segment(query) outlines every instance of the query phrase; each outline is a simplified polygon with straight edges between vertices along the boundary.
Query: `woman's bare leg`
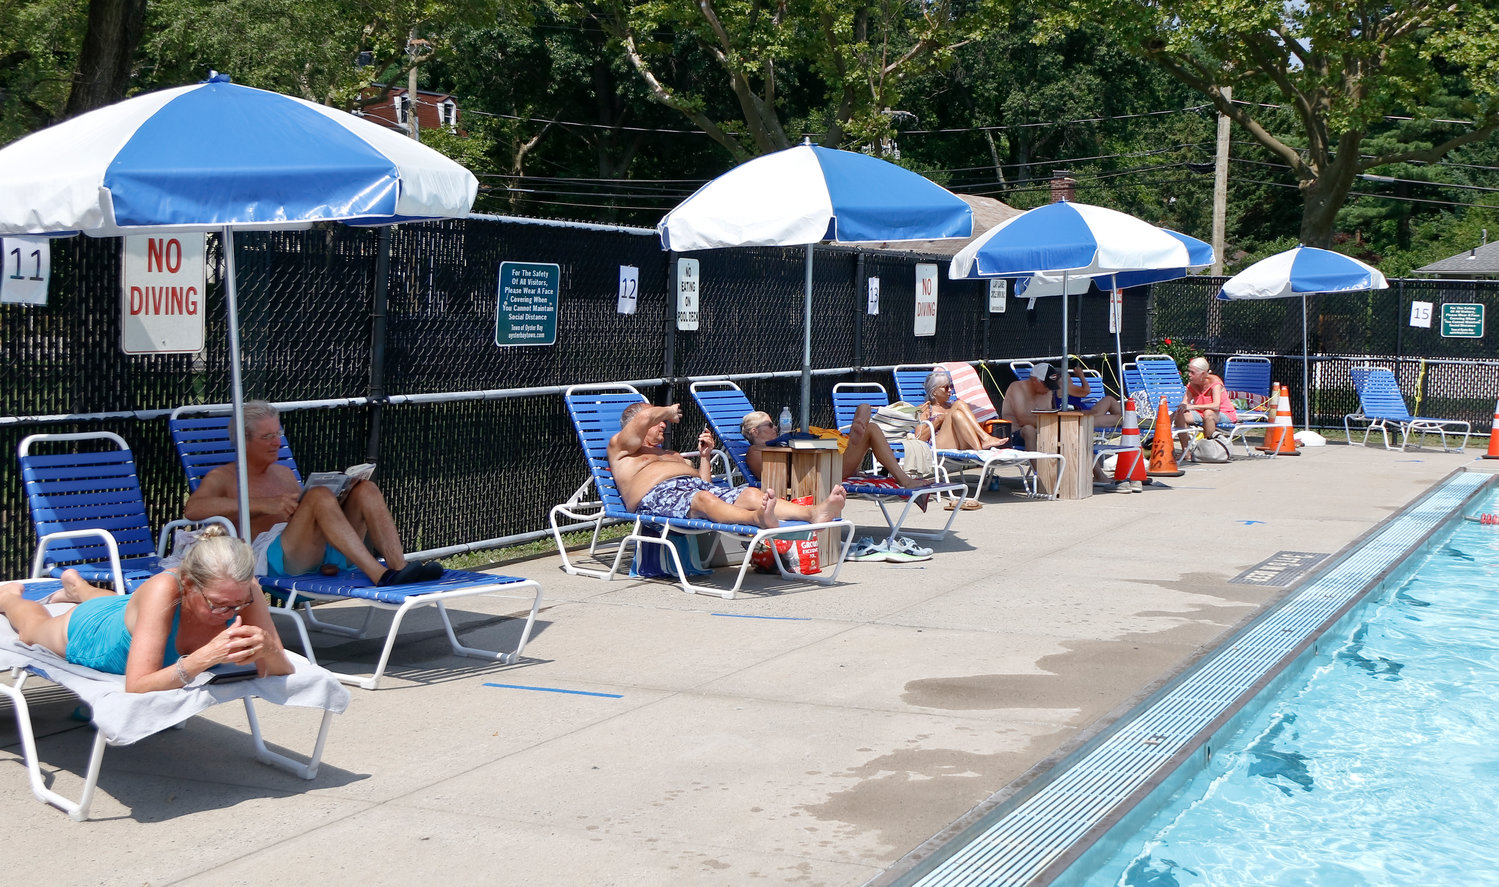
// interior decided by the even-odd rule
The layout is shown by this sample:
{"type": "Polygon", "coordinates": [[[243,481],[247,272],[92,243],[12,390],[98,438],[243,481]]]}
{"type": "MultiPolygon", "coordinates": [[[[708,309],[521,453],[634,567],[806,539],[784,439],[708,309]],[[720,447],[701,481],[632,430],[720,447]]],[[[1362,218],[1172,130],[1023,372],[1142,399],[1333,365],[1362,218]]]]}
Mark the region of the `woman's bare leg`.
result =
{"type": "Polygon", "coordinates": [[[843,455],[842,469],[844,478],[856,474],[861,468],[865,454],[871,454],[902,487],[911,488],[922,486],[926,482],[914,479],[904,471],[883,433],[872,424],[870,405],[860,404],[848,433],[849,443],[843,455]]]}
{"type": "Polygon", "coordinates": [[[937,444],[939,448],[948,449],[971,450],[984,449],[1001,446],[1005,441],[986,433],[966,402],[956,401],[951,405],[941,426],[937,431],[937,444]]]}
{"type": "Polygon", "coordinates": [[[72,608],[54,617],[42,604],[23,598],[24,585],[12,582],[0,586],[0,614],[8,619],[23,643],[43,647],[61,656],[66,656],[66,626],[72,608]]]}

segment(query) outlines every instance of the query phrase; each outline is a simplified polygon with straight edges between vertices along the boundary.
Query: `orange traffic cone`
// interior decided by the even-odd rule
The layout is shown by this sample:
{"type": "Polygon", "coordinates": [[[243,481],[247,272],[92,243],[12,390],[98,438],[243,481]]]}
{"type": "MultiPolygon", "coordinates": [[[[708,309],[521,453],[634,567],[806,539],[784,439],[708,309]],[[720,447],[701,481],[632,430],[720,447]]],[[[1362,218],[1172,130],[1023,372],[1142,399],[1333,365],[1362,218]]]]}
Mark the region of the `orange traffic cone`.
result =
{"type": "Polygon", "coordinates": [[[1490,459],[1499,459],[1499,402],[1496,403],[1493,425],[1491,427],[1491,435],[1487,453],[1481,458],[1490,459]]]}
{"type": "Polygon", "coordinates": [[[1177,464],[1174,454],[1174,444],[1175,436],[1172,432],[1171,424],[1172,420],[1166,397],[1162,396],[1159,401],[1157,417],[1154,428],[1152,447],[1147,475],[1152,477],[1161,476],[1180,476],[1185,473],[1177,464]]]}
{"type": "Polygon", "coordinates": [[[1281,386],[1275,422],[1271,429],[1267,430],[1265,443],[1256,449],[1271,455],[1299,455],[1296,445],[1290,411],[1289,395],[1287,386],[1281,386]]]}
{"type": "Polygon", "coordinates": [[[1116,484],[1129,483],[1131,491],[1142,491],[1142,484],[1147,478],[1144,455],[1141,447],[1141,440],[1134,398],[1127,398],[1125,402],[1120,443],[1122,447],[1137,447],[1134,451],[1121,449],[1116,458],[1114,480],[1116,484]]]}

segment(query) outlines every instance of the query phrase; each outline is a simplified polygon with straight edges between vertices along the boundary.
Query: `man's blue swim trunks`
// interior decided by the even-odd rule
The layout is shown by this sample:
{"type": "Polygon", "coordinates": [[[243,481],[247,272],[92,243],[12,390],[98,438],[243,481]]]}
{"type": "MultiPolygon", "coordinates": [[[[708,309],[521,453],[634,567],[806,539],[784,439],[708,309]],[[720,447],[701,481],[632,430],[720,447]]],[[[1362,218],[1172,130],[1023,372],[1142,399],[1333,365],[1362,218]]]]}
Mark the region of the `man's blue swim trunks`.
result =
{"type": "Polygon", "coordinates": [[[708,491],[729,504],[735,503],[746,487],[725,488],[716,487],[696,476],[684,475],[666,479],[656,485],[643,496],[636,510],[641,513],[671,518],[686,518],[690,515],[692,498],[698,491],[708,491]]]}

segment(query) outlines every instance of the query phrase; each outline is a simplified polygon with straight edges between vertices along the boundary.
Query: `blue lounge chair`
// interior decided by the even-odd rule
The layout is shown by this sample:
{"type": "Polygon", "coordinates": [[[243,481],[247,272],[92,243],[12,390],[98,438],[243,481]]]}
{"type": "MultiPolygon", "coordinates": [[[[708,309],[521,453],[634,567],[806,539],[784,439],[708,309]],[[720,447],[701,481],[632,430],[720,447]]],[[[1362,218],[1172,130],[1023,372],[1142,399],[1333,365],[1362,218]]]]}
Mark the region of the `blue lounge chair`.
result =
{"type": "MultiPolygon", "coordinates": [[[[979,477],[972,489],[981,490],[993,472],[1002,467],[1015,468],[1029,497],[1055,498],[1055,494],[1047,495],[1038,490],[1035,467],[1039,461],[1059,461],[1058,472],[1065,471],[1065,458],[1058,454],[1041,453],[1012,448],[973,450],[939,449],[932,443],[936,431],[928,426],[928,441],[920,444],[932,448],[933,464],[939,467],[939,478],[949,478],[951,469],[956,468],[961,475],[971,468],[979,468],[979,477]]],[[[836,420],[841,428],[851,422],[858,406],[867,402],[875,410],[890,403],[885,388],[877,383],[837,383],[833,390],[833,401],[836,420]]],[[[925,401],[924,381],[932,365],[900,365],[895,368],[895,381],[905,401],[919,404],[925,401]]]]}
{"type": "MultiPolygon", "coordinates": [[[[39,543],[34,574],[60,575],[66,568],[75,568],[85,580],[95,584],[121,582],[116,590],[125,593],[160,571],[175,529],[199,526],[199,522],[175,520],[163,527],[158,537],[153,537],[131,450],[122,437],[109,431],[29,435],[19,443],[18,454],[24,489],[39,543]]],[[[233,531],[232,523],[220,518],[219,522],[233,531]]]]}
{"type": "Polygon", "coordinates": [[[1254,455],[1247,441],[1248,433],[1267,430],[1273,424],[1276,405],[1271,390],[1271,364],[1268,358],[1256,356],[1234,355],[1225,360],[1223,376],[1224,387],[1236,404],[1243,403],[1245,408],[1237,410],[1238,422],[1228,430],[1229,444],[1238,439],[1246,455],[1254,455]]]}
{"type": "MultiPolygon", "coordinates": [[[[913,490],[894,487],[857,474],[841,480],[847,493],[868,496],[878,505],[889,529],[887,540],[893,544],[899,534],[925,539],[941,539],[945,536],[960,509],[954,508],[940,530],[913,529],[904,526],[913,506],[943,494],[965,498],[968,490],[962,483],[935,483],[913,490]],[[898,515],[892,515],[886,504],[889,499],[897,499],[905,503],[898,515]]],[[[760,485],[745,459],[750,445],[743,435],[741,424],[743,417],[755,409],[744,393],[732,380],[692,382],[691,394],[734,463],[737,474],[750,484],[760,485]]]]}
{"type": "Polygon", "coordinates": [[[1345,432],[1348,442],[1352,443],[1352,425],[1362,423],[1364,427],[1363,444],[1367,444],[1369,434],[1376,428],[1380,430],[1386,449],[1393,450],[1390,435],[1391,430],[1399,431],[1401,438],[1399,450],[1404,451],[1409,445],[1409,439],[1412,434],[1436,433],[1441,437],[1443,451],[1462,452],[1471,433],[1471,425],[1468,421],[1415,416],[1410,413],[1394,375],[1389,369],[1373,367],[1358,367],[1354,371],[1355,386],[1360,402],[1360,411],[1344,416],[1345,432]],[[1447,446],[1447,433],[1455,433],[1462,431],[1462,441],[1454,451],[1447,446]]]}
{"type": "MultiPolygon", "coordinates": [[[[301,614],[311,626],[325,632],[358,638],[370,636],[370,624],[376,609],[395,611],[376,668],[369,676],[339,675],[340,680],[369,689],[377,689],[405,616],[416,607],[435,606],[454,655],[498,661],[507,665],[519,662],[533,628],[542,598],[542,588],[533,580],[450,569],[437,581],[378,588],[363,573],[352,569],[329,577],[319,573],[260,577],[260,584],[272,594],[274,614],[301,614]],[[460,643],[445,605],[450,600],[483,594],[529,602],[529,611],[514,649],[502,652],[470,647],[460,643]],[[313,615],[313,602],[352,601],[367,605],[363,623],[356,628],[322,620],[313,615]]],[[[229,430],[229,417],[222,405],[180,407],[168,419],[173,441],[187,476],[190,490],[195,490],[211,469],[234,460],[235,450],[229,430]]],[[[300,478],[286,438],[283,433],[280,460],[300,478]]],[[[311,650],[311,641],[298,619],[304,646],[311,650]]]]}
{"type": "Polygon", "coordinates": [[[823,565],[825,574],[805,575],[788,570],[779,554],[774,559],[781,576],[824,584],[835,583],[853,540],[854,525],[846,519],[817,523],[789,522],[770,529],[691,518],[677,519],[635,513],[626,508],[614,480],[607,453],[608,440],[621,429],[620,415],[628,405],[647,400],[632,386],[621,384],[571,386],[563,397],[583,449],[590,476],[568,500],[550,510],[550,521],[566,573],[611,580],[620,573],[626,551],[641,544],[662,546],[674,566],[675,577],[685,592],[715,595],[729,600],[736,596],[752,563],[749,557],[744,558],[733,585],[726,589],[692,583],[674,542],[666,534],[726,534],[748,540],[745,551],[752,552],[759,544],[785,538],[800,538],[826,528],[842,535],[835,563],[823,565]],[[587,554],[609,565],[608,569],[588,568],[575,563],[563,539],[563,532],[592,527],[593,537],[587,554]],[[632,531],[618,543],[600,543],[599,534],[605,523],[630,522],[632,531]]]}

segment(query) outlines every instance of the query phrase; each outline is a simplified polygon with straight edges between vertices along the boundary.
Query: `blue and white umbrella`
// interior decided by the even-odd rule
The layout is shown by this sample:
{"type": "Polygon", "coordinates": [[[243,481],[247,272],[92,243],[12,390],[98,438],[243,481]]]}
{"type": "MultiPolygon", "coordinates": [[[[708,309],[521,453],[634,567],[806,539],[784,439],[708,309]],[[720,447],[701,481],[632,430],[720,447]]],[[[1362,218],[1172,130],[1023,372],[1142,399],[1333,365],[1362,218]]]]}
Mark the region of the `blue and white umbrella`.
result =
{"type": "Polygon", "coordinates": [[[657,226],[665,250],[683,251],[748,246],[805,246],[804,281],[804,342],[800,414],[801,428],[808,428],[810,414],[811,304],[814,245],[821,242],[850,243],[964,238],[972,234],[972,210],[962,199],[922,176],[872,156],[805,144],[747,161],[711,181],[668,213],[657,226]]]}
{"type": "MultiPolygon", "coordinates": [[[[1178,267],[1144,270],[1108,272],[1085,276],[1074,273],[1065,274],[1067,295],[1086,294],[1096,279],[1101,288],[1122,289],[1181,278],[1190,272],[1208,267],[1212,264],[1214,257],[1211,245],[1201,240],[1170,229],[1161,228],[1163,232],[1179,241],[1187,250],[1188,264],[1178,267]]],[[[1030,298],[1061,295],[1065,273],[1045,272],[1017,280],[1014,292],[1017,297],[1030,298]]]]}
{"type": "MultiPolygon", "coordinates": [[[[145,94],[73,118],[0,148],[0,235],[83,233],[98,237],[161,232],[214,231],[222,232],[236,441],[244,438],[233,240],[233,231],[305,228],[322,221],[375,224],[467,215],[478,190],[471,172],[435,151],[375,123],[303,100],[234,84],[217,73],[204,83],[145,94]]],[[[248,514],[248,490],[240,450],[240,513],[248,514]]]]}
{"type": "Polygon", "coordinates": [[[1334,292],[1354,292],[1388,288],[1388,281],[1378,269],[1351,257],[1321,248],[1299,246],[1255,263],[1226,281],[1216,298],[1224,301],[1286,298],[1300,295],[1302,301],[1303,333],[1303,421],[1310,423],[1307,318],[1307,295],[1334,292]]]}
{"type": "Polygon", "coordinates": [[[1016,293],[1027,296],[1051,294],[1046,290],[1062,295],[1062,360],[1068,359],[1066,294],[1075,292],[1073,280],[1115,275],[1116,286],[1132,286],[1183,276],[1188,269],[1212,263],[1212,248],[1202,241],[1158,227],[1126,213],[1092,205],[1063,201],[1035,208],[998,224],[959,251],[949,266],[950,279],[995,278],[1028,278],[1027,286],[1016,293]]]}

